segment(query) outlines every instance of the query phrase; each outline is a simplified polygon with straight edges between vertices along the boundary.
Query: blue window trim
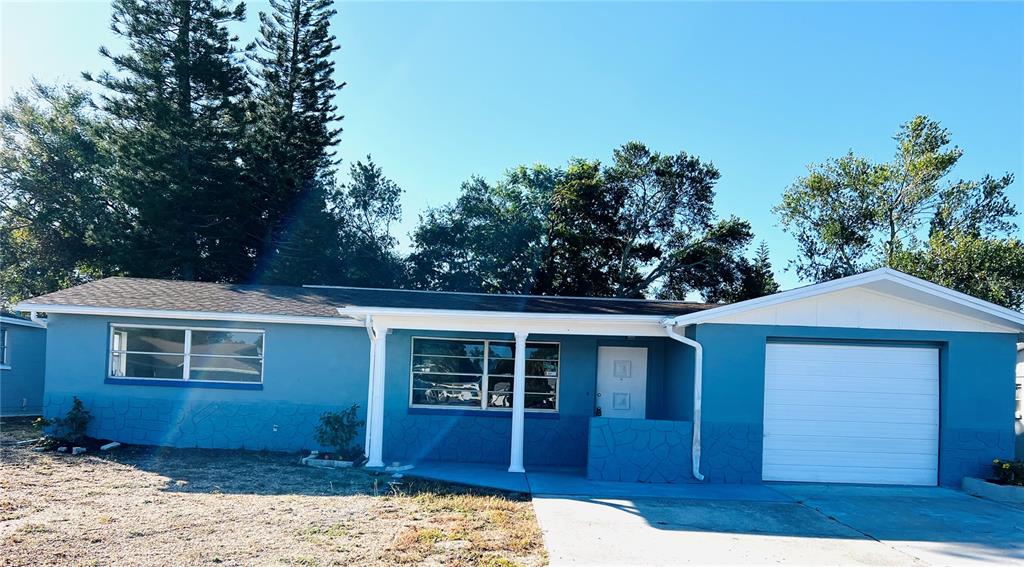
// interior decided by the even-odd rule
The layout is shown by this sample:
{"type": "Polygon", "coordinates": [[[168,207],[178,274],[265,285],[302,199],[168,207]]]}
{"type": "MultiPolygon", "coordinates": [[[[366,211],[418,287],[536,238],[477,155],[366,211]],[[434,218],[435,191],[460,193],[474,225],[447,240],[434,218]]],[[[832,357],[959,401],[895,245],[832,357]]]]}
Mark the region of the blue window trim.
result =
{"type": "MultiPolygon", "coordinates": [[[[416,407],[409,407],[406,412],[410,415],[428,415],[451,416],[463,416],[497,418],[504,418],[511,419],[512,411],[471,409],[432,408],[416,407]]],[[[560,419],[560,414],[556,412],[551,412],[527,411],[524,416],[528,419],[560,419]]]]}
{"type": "Polygon", "coordinates": [[[205,381],[170,379],[148,379],[114,378],[109,377],[104,380],[104,384],[123,385],[167,387],[190,388],[224,389],[245,390],[263,390],[263,383],[257,383],[203,382],[205,381]]]}

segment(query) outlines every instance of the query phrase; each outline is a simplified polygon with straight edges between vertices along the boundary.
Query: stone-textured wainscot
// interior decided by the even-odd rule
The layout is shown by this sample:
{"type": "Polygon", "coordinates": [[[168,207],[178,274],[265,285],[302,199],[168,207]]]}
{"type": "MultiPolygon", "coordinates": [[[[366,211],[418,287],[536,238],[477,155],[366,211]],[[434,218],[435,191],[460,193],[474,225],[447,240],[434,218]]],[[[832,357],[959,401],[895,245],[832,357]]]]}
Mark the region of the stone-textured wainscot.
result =
{"type": "Polygon", "coordinates": [[[763,432],[763,426],[755,423],[726,423],[704,422],[701,429],[701,443],[702,447],[701,470],[707,481],[715,483],[761,483],[763,432]]]}
{"type": "Polygon", "coordinates": [[[692,422],[594,417],[590,419],[587,473],[588,479],[633,482],[666,483],[680,483],[695,482],[691,470],[692,422]]]}
{"type": "MultiPolygon", "coordinates": [[[[124,443],[191,448],[226,448],[289,451],[318,447],[313,431],[324,411],[335,411],[337,407],[302,404],[208,401],[174,400],[82,395],[80,399],[93,416],[88,433],[99,438],[113,439],[124,443]]],[[[47,395],[45,401],[44,414],[50,418],[63,416],[72,405],[72,395],[47,395]]]]}
{"type": "MultiPolygon", "coordinates": [[[[416,463],[426,461],[466,462],[507,464],[510,452],[511,426],[511,414],[507,412],[457,412],[442,410],[410,410],[404,415],[391,415],[384,429],[384,462],[416,463]]],[[[555,466],[582,467],[585,461],[586,418],[553,414],[527,413],[525,427],[524,459],[527,466],[555,466]]]]}
{"type": "Polygon", "coordinates": [[[1013,454],[1015,440],[1012,430],[956,429],[946,427],[940,439],[940,485],[955,486],[960,483],[967,477],[980,477],[988,475],[991,471],[992,456],[1013,454]]]}

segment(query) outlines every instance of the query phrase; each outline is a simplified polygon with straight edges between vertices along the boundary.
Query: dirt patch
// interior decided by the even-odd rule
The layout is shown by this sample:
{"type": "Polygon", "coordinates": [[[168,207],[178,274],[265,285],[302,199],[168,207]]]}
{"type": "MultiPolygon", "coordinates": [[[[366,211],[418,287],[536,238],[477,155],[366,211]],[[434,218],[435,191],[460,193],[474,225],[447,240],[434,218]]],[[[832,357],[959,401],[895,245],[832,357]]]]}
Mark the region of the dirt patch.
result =
{"type": "Polygon", "coordinates": [[[0,426],[5,435],[0,454],[0,565],[423,565],[544,565],[547,560],[530,502],[521,495],[481,491],[457,486],[404,479],[395,485],[388,476],[375,476],[362,469],[316,469],[298,465],[298,454],[121,447],[110,453],[76,456],[54,453],[35,453],[26,447],[15,447],[6,420],[0,426]]]}

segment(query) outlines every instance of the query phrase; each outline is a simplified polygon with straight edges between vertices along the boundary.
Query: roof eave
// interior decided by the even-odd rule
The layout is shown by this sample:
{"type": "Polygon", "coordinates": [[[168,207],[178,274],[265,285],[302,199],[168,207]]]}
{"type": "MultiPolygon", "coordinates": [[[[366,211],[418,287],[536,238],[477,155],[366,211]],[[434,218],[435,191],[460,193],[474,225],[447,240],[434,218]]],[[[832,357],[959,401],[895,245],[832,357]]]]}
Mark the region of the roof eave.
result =
{"type": "Polygon", "coordinates": [[[351,318],[249,313],[178,310],[166,310],[135,308],[32,303],[24,302],[13,307],[20,311],[33,311],[57,314],[67,314],[146,318],[249,322],[338,326],[362,326],[359,321],[351,318]]]}
{"type": "Polygon", "coordinates": [[[871,271],[826,282],[811,285],[766,296],[672,318],[670,324],[682,326],[710,322],[723,317],[762,308],[882,281],[893,282],[929,295],[941,298],[998,319],[1024,331],[1024,314],[992,303],[889,268],[880,268],[871,271]]]}

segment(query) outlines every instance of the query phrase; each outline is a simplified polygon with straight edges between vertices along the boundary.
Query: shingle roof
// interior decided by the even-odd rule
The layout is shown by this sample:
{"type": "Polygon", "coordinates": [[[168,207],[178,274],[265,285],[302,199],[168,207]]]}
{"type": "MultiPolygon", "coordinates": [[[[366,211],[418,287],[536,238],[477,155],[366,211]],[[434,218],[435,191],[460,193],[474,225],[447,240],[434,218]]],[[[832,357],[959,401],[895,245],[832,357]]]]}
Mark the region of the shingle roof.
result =
{"type": "Polygon", "coordinates": [[[673,301],[562,297],[439,292],[346,287],[308,287],[229,284],[117,277],[110,277],[26,300],[23,304],[204,312],[319,317],[341,317],[335,309],[348,306],[564,314],[597,314],[678,316],[718,306],[714,304],[673,301]]]}

